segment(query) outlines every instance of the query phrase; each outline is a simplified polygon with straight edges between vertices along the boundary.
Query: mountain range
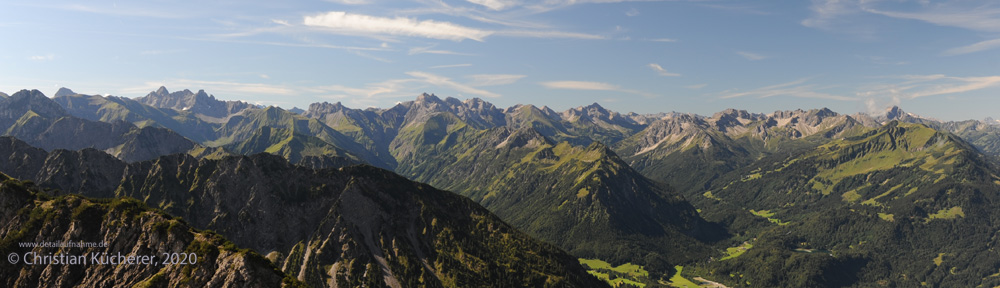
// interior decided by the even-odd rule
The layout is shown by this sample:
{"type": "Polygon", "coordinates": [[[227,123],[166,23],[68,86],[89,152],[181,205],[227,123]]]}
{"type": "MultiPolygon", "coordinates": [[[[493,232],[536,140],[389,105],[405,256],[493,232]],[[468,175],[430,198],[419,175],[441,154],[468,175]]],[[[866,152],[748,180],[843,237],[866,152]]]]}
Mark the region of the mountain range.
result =
{"type": "Polygon", "coordinates": [[[506,284],[543,283],[574,286],[593,285],[583,269],[613,284],[671,285],[671,275],[685,265],[684,276],[707,278],[731,286],[961,285],[991,281],[993,256],[975,256],[973,252],[992,249],[989,231],[998,231],[990,205],[1000,180],[996,163],[1000,152],[1000,123],[994,120],[938,121],[891,108],[880,114],[839,114],[828,109],[777,111],[767,114],[730,109],[708,116],[672,112],[646,115],[609,111],[596,103],[560,112],[527,104],[502,109],[480,99],[461,100],[424,94],[390,108],[351,109],[339,103],[316,103],[297,111],[217,99],[202,91],[172,92],[162,87],[141,98],[83,95],[62,88],[53,99],[28,89],[0,99],[0,124],[9,138],[0,138],[0,150],[9,155],[0,172],[37,183],[51,194],[73,193],[102,198],[130,197],[191,222],[192,227],[213,230],[241,246],[268,256],[285,274],[312,287],[352,284],[458,286],[500,279],[518,279],[506,284]],[[632,276],[577,264],[572,257],[604,260],[614,265],[634,263],[649,271],[649,276],[632,276]],[[465,255],[495,255],[504,249],[524,253],[513,258],[477,256],[477,267],[465,255]],[[937,240],[950,231],[964,231],[965,240],[945,243],[937,240]],[[280,227],[274,234],[249,236],[249,228],[280,227]],[[381,280],[363,280],[368,268],[381,268],[381,280]],[[443,240],[457,231],[478,231],[470,238],[443,240]],[[514,258],[528,263],[524,269],[509,269],[514,258]],[[439,231],[429,218],[449,223],[439,231]]]}

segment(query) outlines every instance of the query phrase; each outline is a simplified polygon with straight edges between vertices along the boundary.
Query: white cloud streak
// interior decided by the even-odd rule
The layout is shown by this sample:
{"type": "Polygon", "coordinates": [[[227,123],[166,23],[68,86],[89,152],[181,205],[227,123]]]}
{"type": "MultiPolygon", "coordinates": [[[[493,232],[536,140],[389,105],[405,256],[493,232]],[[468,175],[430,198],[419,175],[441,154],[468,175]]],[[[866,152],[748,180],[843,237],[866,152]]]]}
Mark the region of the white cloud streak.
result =
{"type": "Polygon", "coordinates": [[[601,82],[579,81],[553,81],[549,82],[542,82],[541,85],[547,88],[552,89],[582,90],[611,91],[615,91],[621,89],[619,86],[601,82]]]}
{"type": "Polygon", "coordinates": [[[550,89],[573,90],[604,91],[620,92],[638,95],[650,98],[654,97],[657,95],[641,91],[623,88],[617,85],[602,82],[582,81],[551,81],[538,83],[546,88],[550,89]]]}
{"type": "Polygon", "coordinates": [[[676,73],[669,72],[663,68],[658,64],[654,63],[649,63],[651,64],[646,65],[655,71],[659,74],[663,76],[670,76],[672,77],[681,76],[680,74],[676,73]]]}
{"type": "Polygon", "coordinates": [[[673,42],[677,42],[677,40],[676,39],[668,38],[655,38],[653,39],[649,39],[646,41],[659,42],[664,42],[668,43],[673,42]]]}
{"type": "Polygon", "coordinates": [[[807,27],[825,29],[830,29],[833,22],[844,16],[856,13],[858,9],[853,1],[847,0],[843,1],[839,0],[813,0],[810,9],[813,13],[812,17],[802,20],[801,24],[807,27]]]}
{"type": "Polygon", "coordinates": [[[417,37],[457,41],[468,40],[482,41],[494,32],[466,27],[448,22],[429,20],[420,21],[404,17],[388,18],[349,13],[340,11],[334,11],[317,15],[304,17],[303,23],[307,26],[319,28],[337,33],[363,35],[368,34],[417,37]]]}
{"type": "Polygon", "coordinates": [[[898,96],[909,99],[932,96],[955,94],[964,93],[993,87],[1000,86],[1000,76],[966,77],[956,77],[937,74],[935,75],[910,75],[898,77],[902,79],[907,80],[899,85],[894,85],[893,90],[897,92],[898,96]]]}
{"type": "Polygon", "coordinates": [[[946,50],[943,54],[950,56],[973,53],[993,49],[1000,48],[1000,38],[996,39],[983,41],[966,46],[958,47],[946,50]]]}
{"type": "Polygon", "coordinates": [[[414,47],[409,50],[408,55],[425,54],[430,54],[449,55],[453,55],[472,56],[472,54],[457,52],[448,50],[432,49],[434,46],[428,47],[414,47]]]}
{"type": "Polygon", "coordinates": [[[737,54],[743,57],[748,60],[755,61],[765,59],[768,57],[759,54],[748,52],[742,51],[738,51],[737,54]]]}
{"type": "Polygon", "coordinates": [[[453,68],[464,67],[469,67],[473,65],[468,63],[464,63],[462,64],[440,65],[434,66],[432,66],[428,68],[435,69],[453,68]]]}
{"type": "Polygon", "coordinates": [[[962,28],[976,31],[991,32],[1000,32],[1000,8],[990,8],[988,4],[984,6],[976,5],[972,5],[961,7],[954,5],[957,2],[949,2],[945,4],[931,6],[935,8],[917,12],[905,12],[882,10],[862,5],[862,11],[894,18],[917,20],[941,26],[946,26],[962,28]]]}
{"type": "Polygon", "coordinates": [[[327,0],[325,1],[346,5],[366,5],[371,3],[371,1],[367,0],[327,0]]]}
{"type": "Polygon", "coordinates": [[[465,77],[472,80],[467,85],[472,87],[491,86],[505,85],[512,84],[525,77],[527,75],[504,74],[476,74],[467,76],[465,77]]]}
{"type": "Polygon", "coordinates": [[[475,4],[481,5],[493,10],[498,11],[506,10],[506,9],[518,6],[521,4],[520,1],[514,0],[466,0],[469,2],[475,4]]]}
{"type": "Polygon", "coordinates": [[[29,60],[40,61],[51,61],[55,59],[57,57],[53,54],[47,54],[45,55],[37,55],[28,57],[29,60]]]}
{"type": "Polygon", "coordinates": [[[455,82],[449,78],[429,73],[417,71],[406,72],[407,75],[414,77],[418,80],[435,86],[447,88],[455,90],[459,92],[491,98],[496,98],[501,97],[501,95],[491,92],[475,88],[468,85],[455,82]]]}
{"type": "Polygon", "coordinates": [[[545,31],[523,30],[509,30],[505,31],[496,31],[495,34],[501,36],[536,38],[561,38],[576,39],[595,40],[606,39],[605,36],[591,34],[559,31],[545,31]]]}
{"type": "Polygon", "coordinates": [[[786,96],[802,98],[810,98],[849,101],[855,101],[860,98],[850,97],[820,92],[816,91],[820,89],[812,85],[805,84],[809,79],[799,79],[799,80],[773,85],[759,88],[744,92],[740,92],[732,91],[723,93],[719,98],[728,99],[742,97],[748,97],[767,98],[777,96],[786,96]]]}

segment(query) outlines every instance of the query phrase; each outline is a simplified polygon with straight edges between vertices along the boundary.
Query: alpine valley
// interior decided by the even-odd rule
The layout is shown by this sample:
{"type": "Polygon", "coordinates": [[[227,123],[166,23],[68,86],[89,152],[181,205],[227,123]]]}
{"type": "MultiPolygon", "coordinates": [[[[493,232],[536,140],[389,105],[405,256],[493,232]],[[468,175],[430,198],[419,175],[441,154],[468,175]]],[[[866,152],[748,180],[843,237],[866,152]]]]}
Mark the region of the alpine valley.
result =
{"type": "Polygon", "coordinates": [[[940,121],[908,113],[894,106],[879,114],[839,114],[828,109],[781,111],[766,114],[730,109],[708,116],[672,112],[646,115],[610,111],[595,103],[562,111],[526,104],[501,108],[480,99],[441,98],[427,93],[389,108],[352,109],[337,103],[314,103],[306,109],[284,109],[218,99],[204,91],[171,92],[164,87],[138,98],[78,94],[63,87],[51,98],[34,89],[0,96],[0,224],[0,251],[7,253],[195,253],[200,260],[192,266],[130,266],[0,265],[2,287],[83,286],[193,287],[197,286],[326,287],[812,287],[994,287],[1000,285],[1000,122],[994,120],[940,121]],[[108,241],[106,248],[23,248],[19,242],[108,241]]]}

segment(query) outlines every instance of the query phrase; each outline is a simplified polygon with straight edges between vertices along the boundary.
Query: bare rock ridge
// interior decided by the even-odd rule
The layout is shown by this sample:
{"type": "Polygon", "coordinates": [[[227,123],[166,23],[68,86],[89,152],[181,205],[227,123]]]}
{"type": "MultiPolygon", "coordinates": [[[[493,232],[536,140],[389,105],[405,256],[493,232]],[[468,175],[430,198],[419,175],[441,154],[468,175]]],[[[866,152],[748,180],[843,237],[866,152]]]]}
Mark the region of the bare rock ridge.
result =
{"type": "Polygon", "coordinates": [[[204,90],[200,90],[196,93],[186,90],[170,93],[166,88],[161,86],[158,90],[154,91],[143,97],[137,98],[138,101],[144,104],[160,108],[167,108],[188,111],[216,118],[224,118],[229,115],[254,107],[254,106],[248,103],[240,101],[223,101],[217,100],[214,96],[207,94],[204,90]]]}
{"type": "Polygon", "coordinates": [[[18,255],[16,263],[6,263],[0,267],[0,286],[9,287],[176,287],[185,285],[219,287],[278,287],[296,283],[260,254],[238,248],[217,234],[192,229],[184,221],[146,207],[143,203],[133,199],[96,200],[74,195],[53,198],[35,190],[30,182],[22,182],[0,174],[0,238],[0,250],[18,255]],[[22,247],[17,243],[61,243],[66,241],[91,243],[98,247],[22,247]],[[164,265],[166,258],[163,254],[185,254],[185,265],[164,265]],[[139,256],[132,264],[116,265],[109,261],[128,263],[129,259],[111,258],[118,255],[139,256]]]}

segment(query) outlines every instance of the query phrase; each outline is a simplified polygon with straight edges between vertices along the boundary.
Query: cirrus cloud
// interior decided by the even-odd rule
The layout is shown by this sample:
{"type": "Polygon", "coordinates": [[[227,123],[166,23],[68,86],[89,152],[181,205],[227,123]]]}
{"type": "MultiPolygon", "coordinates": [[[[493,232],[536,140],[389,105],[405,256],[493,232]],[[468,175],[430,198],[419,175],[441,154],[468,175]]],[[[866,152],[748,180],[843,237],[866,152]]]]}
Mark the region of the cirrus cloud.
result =
{"type": "Polygon", "coordinates": [[[538,83],[541,85],[549,89],[575,90],[604,91],[621,92],[643,96],[649,98],[655,97],[657,95],[641,91],[623,88],[617,85],[602,82],[582,81],[551,81],[538,83]]]}
{"type": "Polygon", "coordinates": [[[655,71],[659,74],[663,76],[669,76],[673,77],[677,76],[681,76],[680,74],[676,73],[669,72],[663,68],[658,64],[654,63],[649,63],[651,64],[646,65],[655,71]]]}
{"type": "Polygon", "coordinates": [[[420,37],[456,41],[469,40],[482,41],[493,32],[463,26],[447,22],[428,20],[420,21],[403,17],[389,18],[350,13],[339,11],[334,11],[317,15],[304,17],[303,23],[307,26],[319,28],[335,32],[349,34],[368,34],[397,36],[420,37]]]}

